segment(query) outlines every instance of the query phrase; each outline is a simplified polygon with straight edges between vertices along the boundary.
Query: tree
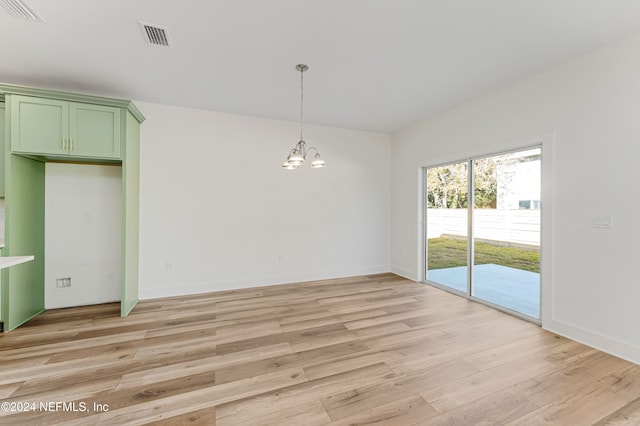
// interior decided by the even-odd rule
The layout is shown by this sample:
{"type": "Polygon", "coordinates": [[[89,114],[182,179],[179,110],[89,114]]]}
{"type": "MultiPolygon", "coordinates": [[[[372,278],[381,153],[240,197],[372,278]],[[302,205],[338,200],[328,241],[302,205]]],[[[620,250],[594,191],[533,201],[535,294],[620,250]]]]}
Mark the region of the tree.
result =
{"type": "Polygon", "coordinates": [[[468,200],[467,175],[468,171],[467,163],[456,163],[451,165],[429,168],[427,172],[427,202],[429,208],[461,208],[466,207],[468,200]]]}
{"type": "MultiPolygon", "coordinates": [[[[467,208],[469,200],[468,191],[468,162],[462,162],[438,167],[432,167],[427,170],[427,202],[428,208],[467,208]]],[[[474,195],[476,208],[495,208],[497,201],[497,162],[495,157],[474,160],[474,195]]]]}
{"type": "Polygon", "coordinates": [[[496,208],[497,203],[498,181],[497,177],[498,163],[497,157],[486,158],[474,160],[474,200],[475,208],[496,208]]]}

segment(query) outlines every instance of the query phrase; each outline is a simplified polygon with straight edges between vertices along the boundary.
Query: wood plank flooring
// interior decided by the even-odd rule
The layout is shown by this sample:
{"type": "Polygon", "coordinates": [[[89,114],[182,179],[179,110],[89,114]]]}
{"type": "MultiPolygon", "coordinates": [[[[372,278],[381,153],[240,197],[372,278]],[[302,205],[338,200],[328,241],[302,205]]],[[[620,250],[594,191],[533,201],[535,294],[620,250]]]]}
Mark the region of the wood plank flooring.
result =
{"type": "Polygon", "coordinates": [[[377,275],[222,292],[141,302],[128,318],[118,318],[119,305],[113,304],[48,311],[16,330],[0,335],[0,424],[27,425],[155,424],[160,425],[204,424],[209,425],[459,425],[497,424],[502,425],[640,425],[640,367],[564,338],[546,332],[534,325],[431,287],[390,274],[377,275]]]}

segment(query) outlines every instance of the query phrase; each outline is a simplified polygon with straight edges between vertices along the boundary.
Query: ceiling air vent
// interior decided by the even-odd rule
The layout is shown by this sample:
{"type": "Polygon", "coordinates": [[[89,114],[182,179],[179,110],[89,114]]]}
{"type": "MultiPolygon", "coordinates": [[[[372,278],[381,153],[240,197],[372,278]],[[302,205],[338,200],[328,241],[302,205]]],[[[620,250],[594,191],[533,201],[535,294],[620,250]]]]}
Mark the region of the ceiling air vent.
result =
{"type": "Polygon", "coordinates": [[[145,23],[139,22],[144,34],[146,40],[148,44],[159,46],[170,47],[169,41],[168,30],[164,28],[158,26],[145,23]]]}
{"type": "Polygon", "coordinates": [[[43,22],[43,20],[25,1],[21,0],[0,0],[0,4],[12,15],[16,17],[34,21],[38,21],[43,22]]]}

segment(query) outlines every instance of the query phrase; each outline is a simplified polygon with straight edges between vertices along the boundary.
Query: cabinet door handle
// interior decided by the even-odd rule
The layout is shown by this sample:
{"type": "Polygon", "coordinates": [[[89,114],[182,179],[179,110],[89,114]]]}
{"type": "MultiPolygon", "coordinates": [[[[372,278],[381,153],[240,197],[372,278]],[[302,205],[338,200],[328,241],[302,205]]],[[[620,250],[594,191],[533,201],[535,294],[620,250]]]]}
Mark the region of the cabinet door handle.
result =
{"type": "Polygon", "coordinates": [[[62,150],[66,150],[66,140],[65,138],[61,138],[62,142],[62,150]]]}
{"type": "Polygon", "coordinates": [[[73,149],[73,140],[71,137],[69,140],[69,150],[72,151],[73,149]]]}

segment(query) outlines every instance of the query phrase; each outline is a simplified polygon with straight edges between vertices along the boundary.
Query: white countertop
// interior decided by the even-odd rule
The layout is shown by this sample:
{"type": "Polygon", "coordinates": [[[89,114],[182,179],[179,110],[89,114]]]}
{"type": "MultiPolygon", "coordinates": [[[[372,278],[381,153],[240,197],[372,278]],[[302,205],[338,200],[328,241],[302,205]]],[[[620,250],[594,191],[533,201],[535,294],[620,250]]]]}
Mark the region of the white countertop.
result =
{"type": "Polygon", "coordinates": [[[0,269],[2,269],[20,264],[34,260],[34,256],[8,256],[6,257],[0,257],[0,269]]]}

